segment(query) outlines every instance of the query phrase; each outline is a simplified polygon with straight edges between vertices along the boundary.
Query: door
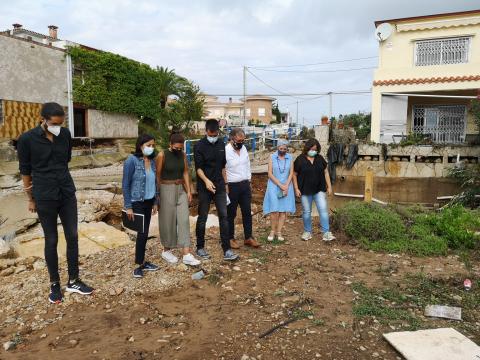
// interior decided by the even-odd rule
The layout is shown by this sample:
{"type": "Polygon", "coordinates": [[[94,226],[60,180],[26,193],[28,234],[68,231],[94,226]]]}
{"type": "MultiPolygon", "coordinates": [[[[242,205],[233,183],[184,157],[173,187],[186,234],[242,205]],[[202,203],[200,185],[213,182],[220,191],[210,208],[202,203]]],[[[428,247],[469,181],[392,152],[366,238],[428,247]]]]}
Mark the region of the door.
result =
{"type": "Polygon", "coordinates": [[[74,108],[74,137],[87,137],[86,124],[86,109],[80,108],[74,108]]]}

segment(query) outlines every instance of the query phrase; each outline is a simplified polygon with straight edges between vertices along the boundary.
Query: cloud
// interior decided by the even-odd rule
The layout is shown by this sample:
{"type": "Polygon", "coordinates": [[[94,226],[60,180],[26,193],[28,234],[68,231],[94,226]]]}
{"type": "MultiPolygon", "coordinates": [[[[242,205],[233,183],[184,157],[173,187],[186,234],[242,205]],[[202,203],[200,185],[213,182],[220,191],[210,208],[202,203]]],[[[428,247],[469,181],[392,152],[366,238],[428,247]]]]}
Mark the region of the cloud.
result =
{"type": "MultiPolygon", "coordinates": [[[[47,32],[47,25],[54,24],[59,26],[59,37],[120,54],[153,66],[160,65],[175,69],[180,74],[197,82],[205,92],[220,94],[242,94],[242,66],[268,66],[282,64],[300,64],[377,55],[377,43],[373,38],[374,20],[474,9],[479,7],[476,0],[426,0],[422,1],[408,0],[394,2],[383,0],[337,1],[295,0],[210,0],[196,1],[114,0],[92,1],[70,0],[42,0],[34,1],[18,0],[14,2],[0,2],[0,28],[10,28],[12,23],[19,22],[29,29],[41,32],[47,32]]],[[[305,74],[253,71],[260,79],[285,92],[310,92],[364,89],[371,88],[373,70],[338,73],[315,73],[305,74]]],[[[334,113],[344,113],[370,109],[370,96],[338,96],[334,98],[334,113]]],[[[299,117],[309,123],[318,122],[321,116],[328,113],[328,97],[299,104],[299,117]]],[[[318,69],[331,69],[376,66],[376,59],[311,67],[318,69]]],[[[275,93],[250,75],[247,80],[248,93],[275,93]]],[[[279,98],[280,106],[296,112],[296,98],[279,98]]]]}

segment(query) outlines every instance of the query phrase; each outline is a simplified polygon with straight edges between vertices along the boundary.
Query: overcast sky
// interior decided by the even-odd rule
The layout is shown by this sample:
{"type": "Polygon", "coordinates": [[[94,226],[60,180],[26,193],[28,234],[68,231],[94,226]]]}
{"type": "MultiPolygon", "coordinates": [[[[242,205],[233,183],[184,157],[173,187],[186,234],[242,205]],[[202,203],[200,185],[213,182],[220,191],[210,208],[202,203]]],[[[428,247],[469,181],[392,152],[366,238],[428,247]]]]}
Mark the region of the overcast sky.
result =
{"type": "MultiPolygon", "coordinates": [[[[358,1],[296,0],[204,0],[192,1],[116,0],[94,1],[66,0],[0,1],[0,29],[10,29],[12,24],[18,22],[28,29],[47,34],[47,25],[53,24],[59,26],[59,37],[93,47],[117,53],[149,64],[165,66],[194,81],[208,94],[243,94],[242,66],[261,67],[325,62],[377,56],[377,43],[374,37],[374,20],[415,16],[480,8],[479,0],[364,0],[358,1]]],[[[349,90],[368,90],[371,86],[374,69],[329,73],[301,73],[264,71],[251,69],[254,74],[272,87],[285,93],[313,93],[349,90]]],[[[334,96],[333,114],[370,111],[370,95],[353,96],[334,96]]],[[[328,114],[328,97],[299,102],[299,119],[307,124],[317,123],[322,115],[328,114]]],[[[376,65],[377,58],[303,67],[276,68],[272,70],[332,70],[371,67],[376,65]]],[[[277,93],[249,74],[247,80],[247,94],[272,94],[277,93]]],[[[296,98],[278,97],[281,110],[296,113],[296,98]]]]}

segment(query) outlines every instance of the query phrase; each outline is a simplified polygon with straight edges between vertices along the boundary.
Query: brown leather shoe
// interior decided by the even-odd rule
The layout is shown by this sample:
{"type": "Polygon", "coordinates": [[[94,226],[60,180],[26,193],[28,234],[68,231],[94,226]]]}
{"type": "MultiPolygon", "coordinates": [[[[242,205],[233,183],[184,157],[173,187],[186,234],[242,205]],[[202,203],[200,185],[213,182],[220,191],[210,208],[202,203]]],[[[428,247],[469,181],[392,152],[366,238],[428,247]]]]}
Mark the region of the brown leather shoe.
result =
{"type": "Polygon", "coordinates": [[[250,239],[245,240],[244,245],[249,246],[255,248],[257,248],[261,246],[255,239],[251,238],[248,238],[250,239]]]}
{"type": "Polygon", "coordinates": [[[232,239],[230,241],[230,247],[233,249],[239,249],[240,247],[240,245],[236,240],[232,239]]]}

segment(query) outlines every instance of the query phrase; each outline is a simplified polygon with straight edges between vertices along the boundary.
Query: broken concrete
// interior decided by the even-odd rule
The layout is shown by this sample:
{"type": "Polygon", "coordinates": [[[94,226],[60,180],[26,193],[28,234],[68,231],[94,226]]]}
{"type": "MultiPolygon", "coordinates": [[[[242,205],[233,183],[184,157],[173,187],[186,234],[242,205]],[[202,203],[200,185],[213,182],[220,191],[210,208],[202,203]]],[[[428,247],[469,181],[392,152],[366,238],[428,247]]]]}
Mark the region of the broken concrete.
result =
{"type": "Polygon", "coordinates": [[[458,307],[454,307],[438,305],[428,305],[425,309],[425,316],[443,318],[455,320],[462,320],[461,313],[462,315],[462,309],[458,307]]]}
{"type": "Polygon", "coordinates": [[[21,193],[16,193],[5,196],[1,198],[0,217],[6,221],[0,226],[0,236],[3,236],[13,234],[21,234],[38,222],[38,218],[36,214],[33,214],[28,211],[28,203],[25,194],[21,193]]]}
{"type": "Polygon", "coordinates": [[[441,328],[437,329],[388,333],[383,335],[386,340],[400,353],[408,360],[463,360],[480,358],[480,348],[472,341],[457,331],[451,328],[441,328]]]}
{"type": "MultiPolygon", "coordinates": [[[[96,253],[108,249],[112,249],[120,246],[132,244],[127,234],[104,223],[100,222],[98,223],[81,223],[78,230],[79,240],[79,247],[80,255],[86,255],[96,253]]],[[[44,236],[41,227],[37,226],[34,230],[26,234],[17,237],[15,245],[16,253],[21,257],[43,257],[44,251],[44,236]]],[[[58,250],[59,257],[64,257],[66,252],[66,242],[63,232],[63,228],[59,225],[58,230],[59,235],[58,250]]]]}

